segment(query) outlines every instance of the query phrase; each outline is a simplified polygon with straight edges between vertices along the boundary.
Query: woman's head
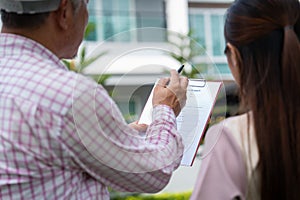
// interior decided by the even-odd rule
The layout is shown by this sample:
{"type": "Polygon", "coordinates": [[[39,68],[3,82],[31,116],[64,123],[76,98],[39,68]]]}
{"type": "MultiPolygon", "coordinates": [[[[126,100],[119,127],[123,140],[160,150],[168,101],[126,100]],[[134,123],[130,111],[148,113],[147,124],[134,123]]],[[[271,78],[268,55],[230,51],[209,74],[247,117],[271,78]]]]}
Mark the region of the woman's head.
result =
{"type": "Polygon", "coordinates": [[[229,65],[240,87],[241,97],[246,106],[252,110],[257,141],[260,157],[259,166],[261,178],[261,187],[262,199],[295,199],[299,198],[300,193],[298,188],[300,183],[300,89],[300,46],[299,42],[300,36],[300,5],[299,0],[236,0],[228,10],[225,23],[225,37],[227,44],[225,52],[227,56],[229,65]]]}
{"type": "Polygon", "coordinates": [[[225,38],[227,43],[226,54],[232,71],[238,83],[241,87],[243,93],[249,93],[248,89],[259,87],[271,87],[275,83],[282,84],[282,81],[290,82],[290,76],[296,80],[300,80],[299,69],[292,68],[299,68],[300,58],[299,54],[300,48],[299,42],[300,36],[300,6],[298,0],[236,0],[228,10],[225,23],[225,38]],[[289,75],[285,73],[291,73],[289,75]]]}
{"type": "Polygon", "coordinates": [[[278,95],[284,96],[285,99],[277,99],[277,101],[283,101],[294,108],[300,101],[300,95],[296,95],[300,86],[300,46],[299,42],[300,38],[300,5],[299,0],[236,0],[229,9],[226,17],[224,33],[227,44],[225,52],[227,56],[229,65],[234,76],[240,87],[242,102],[251,109],[264,109],[264,103],[275,102],[278,95]]]}
{"type": "Polygon", "coordinates": [[[300,86],[300,11],[300,4],[299,0],[236,0],[228,10],[226,18],[224,31],[227,44],[225,50],[231,70],[240,87],[241,95],[244,104],[251,109],[265,109],[264,103],[269,104],[276,101],[282,101],[293,109],[299,105],[300,101],[300,95],[298,95],[300,86]]]}

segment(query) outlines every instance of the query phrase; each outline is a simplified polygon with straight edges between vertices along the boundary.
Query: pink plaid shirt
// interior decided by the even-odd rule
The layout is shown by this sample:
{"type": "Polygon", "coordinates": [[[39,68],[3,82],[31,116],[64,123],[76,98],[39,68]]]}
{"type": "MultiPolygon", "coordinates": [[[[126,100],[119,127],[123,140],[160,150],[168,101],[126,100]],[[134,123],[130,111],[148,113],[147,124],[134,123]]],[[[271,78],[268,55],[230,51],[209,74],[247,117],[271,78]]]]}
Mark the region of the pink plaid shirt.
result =
{"type": "Polygon", "coordinates": [[[153,113],[154,122],[150,125],[145,135],[141,135],[127,125],[117,107],[103,88],[90,79],[67,70],[57,57],[43,46],[29,39],[11,34],[0,34],[0,199],[109,199],[108,186],[116,190],[134,192],[156,192],[163,188],[168,182],[172,172],[178,167],[183,151],[183,144],[177,131],[174,113],[169,107],[161,105],[154,108],[153,113]]]}

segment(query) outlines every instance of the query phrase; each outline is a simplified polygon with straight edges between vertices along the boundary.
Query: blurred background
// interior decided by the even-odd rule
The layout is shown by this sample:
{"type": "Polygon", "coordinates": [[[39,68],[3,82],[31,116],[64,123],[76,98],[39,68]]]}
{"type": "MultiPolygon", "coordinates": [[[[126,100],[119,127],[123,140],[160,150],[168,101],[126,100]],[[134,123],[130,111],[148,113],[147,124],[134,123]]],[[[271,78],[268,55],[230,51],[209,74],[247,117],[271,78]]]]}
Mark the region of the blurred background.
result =
{"type": "Polygon", "coordinates": [[[137,120],[155,80],[159,77],[167,75],[170,68],[176,69],[183,63],[189,63],[183,74],[191,78],[203,77],[209,80],[222,81],[225,85],[227,100],[226,116],[235,115],[237,111],[236,87],[231,74],[224,54],[225,44],[223,30],[226,10],[233,1],[230,0],[109,0],[90,0],[88,5],[90,17],[86,35],[79,54],[84,50],[81,63],[87,61],[88,65],[83,66],[77,62],[75,68],[80,69],[84,74],[93,76],[108,89],[124,114],[129,121],[137,120]],[[92,58],[92,62],[88,61],[92,58]]]}

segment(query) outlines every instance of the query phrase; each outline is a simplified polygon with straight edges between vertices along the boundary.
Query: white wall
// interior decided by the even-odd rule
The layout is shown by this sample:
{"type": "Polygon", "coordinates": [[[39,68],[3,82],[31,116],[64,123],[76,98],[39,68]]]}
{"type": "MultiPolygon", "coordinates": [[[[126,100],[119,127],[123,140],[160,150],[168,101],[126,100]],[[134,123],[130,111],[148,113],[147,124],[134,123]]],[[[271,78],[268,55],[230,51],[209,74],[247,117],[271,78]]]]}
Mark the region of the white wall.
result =
{"type": "Polygon", "coordinates": [[[188,32],[189,28],[188,21],[188,1],[186,0],[166,0],[166,4],[167,24],[167,29],[171,31],[177,32],[183,34],[189,33],[188,32]]]}

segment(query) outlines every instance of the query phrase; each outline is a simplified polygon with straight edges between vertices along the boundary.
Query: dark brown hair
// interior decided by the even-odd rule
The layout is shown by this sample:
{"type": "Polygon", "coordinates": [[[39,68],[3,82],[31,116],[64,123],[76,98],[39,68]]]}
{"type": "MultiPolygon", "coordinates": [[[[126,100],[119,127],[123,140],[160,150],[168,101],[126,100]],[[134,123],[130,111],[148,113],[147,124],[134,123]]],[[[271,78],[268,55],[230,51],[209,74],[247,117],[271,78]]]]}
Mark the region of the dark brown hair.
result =
{"type": "MultiPolygon", "coordinates": [[[[20,14],[12,12],[6,12],[5,10],[1,9],[1,19],[4,26],[8,28],[18,28],[33,29],[37,28],[43,24],[47,18],[49,16],[50,12],[39,13],[31,14],[20,14]]],[[[71,0],[71,3],[75,12],[79,9],[79,7],[82,2],[81,0],[71,0]]]]}
{"type": "Polygon", "coordinates": [[[287,199],[292,200],[299,199],[300,195],[300,80],[300,18],[299,20],[300,9],[299,0],[237,0],[232,5],[228,11],[225,23],[225,35],[226,41],[230,43],[238,49],[239,55],[238,63],[240,74],[240,88],[242,101],[252,111],[259,154],[259,163],[258,167],[260,178],[260,191],[262,200],[271,199],[287,199]]]}

